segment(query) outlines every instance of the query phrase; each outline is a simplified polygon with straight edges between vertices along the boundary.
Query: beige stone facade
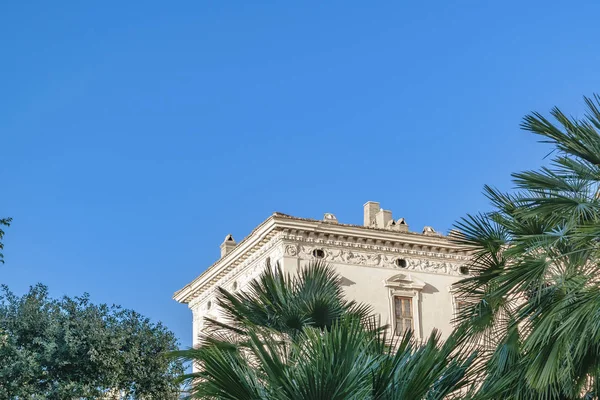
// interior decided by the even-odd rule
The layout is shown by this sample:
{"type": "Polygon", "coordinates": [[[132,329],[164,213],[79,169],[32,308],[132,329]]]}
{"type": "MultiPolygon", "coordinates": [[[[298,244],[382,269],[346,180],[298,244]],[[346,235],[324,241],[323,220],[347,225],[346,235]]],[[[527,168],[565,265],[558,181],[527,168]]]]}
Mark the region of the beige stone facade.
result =
{"type": "Polygon", "coordinates": [[[411,232],[404,218],[393,220],[391,211],[381,209],[378,202],[367,202],[364,206],[364,226],[339,223],[334,214],[325,214],[323,220],[306,219],[275,213],[254,229],[250,235],[237,244],[229,234],[221,246],[221,258],[197,278],[176,293],[174,299],[189,306],[193,313],[193,336],[195,345],[205,316],[219,318],[219,311],[215,303],[216,288],[220,286],[230,290],[241,290],[265,268],[279,263],[285,272],[293,272],[313,260],[320,259],[331,265],[342,277],[342,283],[348,298],[371,305],[382,321],[399,330],[410,326],[420,338],[426,337],[435,327],[446,337],[452,330],[452,319],[458,305],[450,287],[469,272],[464,266],[468,260],[467,252],[430,227],[426,227],[420,232],[411,232]]]}

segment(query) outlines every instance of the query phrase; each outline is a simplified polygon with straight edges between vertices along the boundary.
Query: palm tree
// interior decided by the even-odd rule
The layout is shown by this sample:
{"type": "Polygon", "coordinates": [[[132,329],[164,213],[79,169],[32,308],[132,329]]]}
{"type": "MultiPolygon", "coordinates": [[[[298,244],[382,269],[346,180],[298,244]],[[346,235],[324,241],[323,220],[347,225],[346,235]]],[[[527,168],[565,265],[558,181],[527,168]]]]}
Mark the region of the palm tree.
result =
{"type": "Polygon", "coordinates": [[[245,400],[283,399],[290,400],[321,399],[333,400],[374,399],[389,400],[412,399],[442,399],[466,387],[465,374],[474,357],[462,355],[456,338],[452,337],[444,343],[440,342],[439,334],[434,331],[425,344],[418,344],[409,330],[401,337],[388,338],[386,328],[377,323],[368,306],[345,300],[338,276],[323,263],[312,263],[294,276],[283,273],[279,267],[266,269],[244,292],[232,293],[220,287],[218,301],[223,317],[222,321],[207,319],[200,347],[179,352],[175,355],[198,364],[199,371],[183,377],[192,387],[190,398],[245,400]]]}
{"type": "Polygon", "coordinates": [[[479,399],[597,399],[600,392],[600,246],[600,97],[585,98],[587,113],[583,119],[568,117],[556,107],[550,113],[557,122],[552,122],[537,112],[526,116],[522,124],[524,129],[542,137],[542,142],[552,144],[554,156],[549,165],[538,170],[512,174],[517,191],[509,194],[485,186],[485,193],[493,205],[493,212],[467,216],[457,224],[460,234],[457,239],[462,244],[470,247],[473,257],[470,267],[473,277],[465,279],[457,285],[460,292],[470,303],[457,319],[461,327],[469,337],[482,343],[479,399]]]}

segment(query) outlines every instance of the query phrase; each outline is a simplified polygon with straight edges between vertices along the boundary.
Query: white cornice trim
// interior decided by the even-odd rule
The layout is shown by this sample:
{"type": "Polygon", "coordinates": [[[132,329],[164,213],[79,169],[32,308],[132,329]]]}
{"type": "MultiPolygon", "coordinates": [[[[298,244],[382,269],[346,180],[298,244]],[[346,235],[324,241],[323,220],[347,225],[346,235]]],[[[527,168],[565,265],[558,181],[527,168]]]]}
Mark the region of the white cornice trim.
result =
{"type": "MultiPolygon", "coordinates": [[[[286,237],[297,235],[301,237],[314,236],[316,240],[308,239],[315,243],[333,243],[351,247],[369,248],[376,251],[391,250],[386,247],[401,246],[429,249],[429,255],[437,253],[439,257],[448,257],[448,253],[454,253],[456,259],[467,259],[465,249],[452,242],[446,237],[435,235],[425,235],[365,227],[353,225],[335,224],[320,221],[297,218],[275,213],[261,224],[247,237],[243,240],[230,252],[211,266],[193,281],[174,294],[173,298],[177,301],[183,303],[189,303],[235,268],[251,257],[253,253],[260,249],[278,232],[285,232],[286,237]]],[[[422,253],[422,251],[411,251],[411,253],[422,253]]]]}
{"type": "Polygon", "coordinates": [[[266,242],[261,242],[261,247],[257,250],[253,251],[249,256],[242,261],[231,264],[212,280],[190,294],[188,306],[193,309],[204,302],[209,298],[214,296],[218,287],[229,288],[234,279],[240,279],[242,284],[254,279],[267,265],[264,261],[268,258],[272,258],[269,263],[273,262],[275,265],[283,254],[283,249],[279,245],[282,241],[280,234],[268,234],[266,242]]]}
{"type": "Polygon", "coordinates": [[[188,303],[192,294],[217,277],[229,265],[247,253],[251,252],[273,229],[275,225],[273,217],[270,217],[258,227],[246,238],[239,243],[234,249],[208,268],[194,280],[183,288],[176,292],[173,297],[176,301],[183,303],[188,303]]]}
{"type": "Polygon", "coordinates": [[[284,229],[319,232],[320,234],[341,236],[346,237],[357,237],[379,241],[401,242],[412,245],[424,245],[430,247],[441,247],[455,251],[462,251],[466,250],[459,245],[452,242],[446,237],[442,236],[431,236],[413,233],[413,232],[406,233],[397,231],[369,228],[351,225],[332,224],[325,222],[305,220],[300,220],[283,217],[284,218],[273,216],[277,226],[284,229]]]}

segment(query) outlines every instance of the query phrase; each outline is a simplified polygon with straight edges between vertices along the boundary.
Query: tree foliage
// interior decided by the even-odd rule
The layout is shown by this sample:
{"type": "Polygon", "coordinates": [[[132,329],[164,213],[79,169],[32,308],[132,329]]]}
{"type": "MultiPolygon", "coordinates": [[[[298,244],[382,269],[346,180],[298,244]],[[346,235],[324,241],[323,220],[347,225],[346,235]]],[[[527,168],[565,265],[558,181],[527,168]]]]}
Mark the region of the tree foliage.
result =
{"type": "Polygon", "coordinates": [[[6,227],[10,226],[10,224],[12,220],[12,218],[0,218],[0,263],[4,264],[4,256],[2,252],[4,248],[4,245],[2,241],[5,233],[1,226],[6,226],[6,227]]]}
{"type": "Polygon", "coordinates": [[[457,226],[462,233],[458,240],[472,250],[473,258],[470,269],[474,276],[459,282],[460,292],[472,302],[459,317],[459,322],[471,338],[483,342],[487,351],[482,352],[479,399],[597,399],[600,392],[600,253],[600,97],[586,98],[587,114],[582,118],[568,117],[556,107],[552,111],[553,122],[537,112],[525,117],[521,127],[539,136],[553,147],[553,157],[548,166],[535,170],[513,174],[516,192],[504,193],[487,186],[485,192],[495,208],[491,212],[467,216],[457,226]]]}
{"type": "Polygon", "coordinates": [[[278,266],[275,270],[268,268],[242,292],[233,293],[221,288],[218,300],[224,322],[208,319],[200,347],[176,353],[179,357],[197,364],[200,371],[184,376],[192,386],[191,397],[207,399],[264,400],[303,400],[307,399],[358,400],[443,399],[467,385],[464,376],[473,359],[458,352],[458,344],[454,336],[442,344],[438,332],[434,333],[421,345],[408,330],[402,338],[388,336],[388,330],[377,323],[368,306],[345,300],[338,275],[323,264],[317,263],[300,270],[297,276],[285,275],[278,266]]]}
{"type": "Polygon", "coordinates": [[[113,398],[152,399],[178,399],[179,388],[173,379],[183,372],[181,363],[165,357],[165,352],[176,350],[175,336],[162,325],[153,323],[148,319],[133,311],[114,306],[92,304],[87,295],[73,298],[51,299],[45,286],[37,285],[22,297],[15,296],[4,285],[0,297],[0,399],[96,399],[108,393],[121,395],[113,398]]]}

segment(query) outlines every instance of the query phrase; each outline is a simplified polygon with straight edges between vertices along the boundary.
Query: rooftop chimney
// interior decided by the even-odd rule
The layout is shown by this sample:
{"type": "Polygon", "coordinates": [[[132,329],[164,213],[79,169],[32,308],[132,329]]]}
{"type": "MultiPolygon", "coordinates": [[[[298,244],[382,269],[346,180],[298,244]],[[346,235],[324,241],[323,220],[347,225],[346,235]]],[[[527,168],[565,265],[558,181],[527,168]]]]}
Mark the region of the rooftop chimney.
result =
{"type": "Polygon", "coordinates": [[[221,252],[221,258],[222,258],[227,254],[233,250],[236,246],[237,245],[232,235],[228,234],[225,238],[223,242],[220,246],[221,252]]]}
{"type": "Polygon", "coordinates": [[[378,213],[375,215],[376,223],[376,227],[379,228],[384,228],[388,227],[388,223],[393,220],[392,219],[392,212],[393,211],[380,209],[378,213]]]}
{"type": "Polygon", "coordinates": [[[364,204],[364,226],[369,227],[376,225],[376,215],[380,210],[380,203],[371,201],[364,204]]]}
{"type": "MultiPolygon", "coordinates": [[[[400,218],[398,221],[394,221],[392,217],[392,211],[381,209],[379,202],[369,201],[364,204],[364,226],[403,232],[408,232],[409,228],[404,218],[400,218]]],[[[430,234],[435,234],[435,232],[427,232],[430,234]]]]}

